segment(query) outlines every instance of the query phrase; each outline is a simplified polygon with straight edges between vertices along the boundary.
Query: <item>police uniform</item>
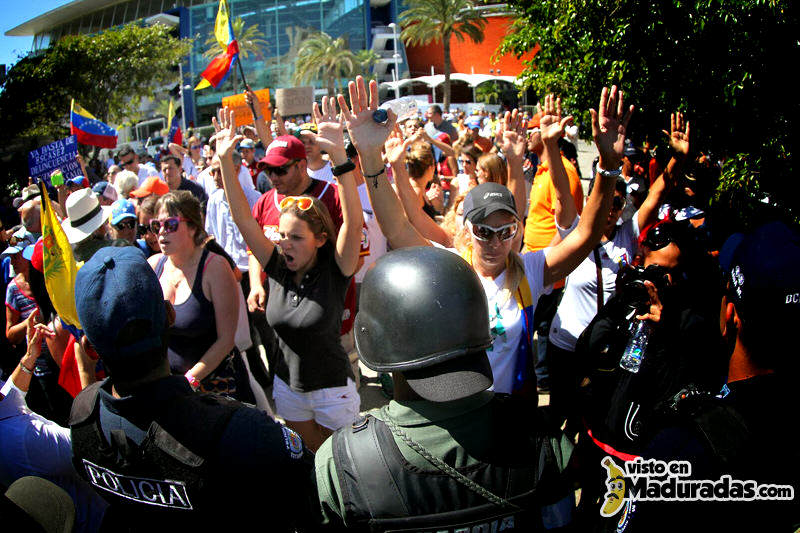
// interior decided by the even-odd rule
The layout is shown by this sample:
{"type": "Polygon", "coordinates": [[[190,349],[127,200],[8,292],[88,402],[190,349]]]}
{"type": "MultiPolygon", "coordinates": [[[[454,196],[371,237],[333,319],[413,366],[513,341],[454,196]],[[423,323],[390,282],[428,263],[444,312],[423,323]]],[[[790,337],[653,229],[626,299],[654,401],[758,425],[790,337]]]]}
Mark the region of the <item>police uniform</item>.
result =
{"type": "Polygon", "coordinates": [[[524,403],[486,391],[492,383],[492,372],[485,349],[492,344],[485,294],[475,272],[463,259],[450,252],[429,246],[394,251],[381,257],[363,279],[360,310],[355,323],[355,341],[362,363],[374,370],[402,375],[400,394],[401,399],[334,433],[319,449],[315,458],[318,490],[323,517],[328,524],[369,531],[533,531],[569,525],[574,502],[572,487],[562,475],[572,447],[557,428],[550,428],[538,411],[531,412],[524,403]],[[444,314],[461,328],[440,328],[438,318],[444,314]]]}
{"type": "Polygon", "coordinates": [[[420,529],[434,527],[443,532],[457,527],[484,528],[479,531],[533,531],[560,527],[569,524],[574,503],[573,489],[561,473],[573,447],[560,432],[524,431],[535,426],[530,415],[531,424],[523,426],[506,423],[522,413],[515,409],[522,406],[510,398],[485,391],[460,400],[443,403],[421,401],[393,402],[347,428],[337,432],[315,454],[317,485],[324,520],[328,523],[345,525],[349,528],[383,531],[407,528],[420,529]],[[507,500],[512,506],[497,505],[444,474],[387,427],[387,418],[413,441],[489,491],[507,500]]]}
{"type": "Polygon", "coordinates": [[[184,376],[169,376],[166,348],[166,310],[158,279],[141,252],[133,247],[103,249],[85,263],[75,278],[76,312],[86,335],[108,370],[109,378],[86,388],[74,399],[70,421],[74,468],[109,504],[103,527],[112,531],[180,530],[195,531],[240,530],[252,525],[255,509],[274,531],[287,530],[314,517],[313,459],[296,433],[272,420],[266,413],[222,396],[195,393],[184,376]]]}

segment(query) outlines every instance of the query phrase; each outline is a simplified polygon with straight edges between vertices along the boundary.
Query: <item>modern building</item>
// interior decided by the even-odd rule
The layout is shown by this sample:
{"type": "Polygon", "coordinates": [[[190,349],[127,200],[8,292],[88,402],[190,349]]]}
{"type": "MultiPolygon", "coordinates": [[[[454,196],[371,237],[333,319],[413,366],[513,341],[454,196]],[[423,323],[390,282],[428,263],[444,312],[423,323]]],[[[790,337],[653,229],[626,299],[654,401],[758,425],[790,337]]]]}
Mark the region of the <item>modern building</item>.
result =
{"type": "MultiPolygon", "coordinates": [[[[395,77],[401,79],[435,73],[444,73],[440,46],[432,45],[405,50],[397,35],[400,29],[393,25],[403,7],[400,0],[228,0],[233,18],[243,18],[245,27],[256,26],[258,36],[267,43],[257,50],[244,50],[242,62],[252,88],[293,87],[294,62],[300,45],[310,33],[321,30],[336,38],[344,36],[353,51],[372,49],[380,56],[373,73],[379,81],[391,82],[395,77]]],[[[207,38],[213,34],[218,5],[218,0],[75,0],[38,16],[6,32],[7,36],[34,36],[32,53],[41,50],[65,35],[95,33],[131,22],[152,23],[160,22],[174,27],[177,37],[195,39],[193,51],[180,68],[172,94],[180,95],[186,125],[208,125],[212,111],[230,90],[205,89],[196,93],[192,90],[210,59],[203,56],[207,38]]],[[[490,16],[486,33],[487,37],[481,45],[459,43],[454,49],[454,73],[475,74],[515,76],[524,67],[518,58],[505,57],[495,66],[489,60],[510,26],[508,17],[490,16]]],[[[411,87],[403,92],[419,92],[421,87],[411,87]]],[[[324,88],[317,83],[320,94],[324,88]]]]}

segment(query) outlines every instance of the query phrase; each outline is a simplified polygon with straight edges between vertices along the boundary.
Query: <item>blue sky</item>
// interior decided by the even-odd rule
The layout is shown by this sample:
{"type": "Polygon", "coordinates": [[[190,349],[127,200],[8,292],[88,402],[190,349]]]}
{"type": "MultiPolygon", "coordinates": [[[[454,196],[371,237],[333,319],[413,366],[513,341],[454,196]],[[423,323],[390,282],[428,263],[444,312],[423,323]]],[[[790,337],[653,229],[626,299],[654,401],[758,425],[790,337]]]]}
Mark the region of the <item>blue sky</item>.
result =
{"type": "Polygon", "coordinates": [[[19,55],[24,55],[31,49],[32,37],[5,37],[5,32],[24,22],[64,4],[69,3],[73,0],[27,0],[23,1],[13,0],[2,0],[2,7],[3,16],[0,20],[0,64],[10,65],[16,62],[19,55]]]}

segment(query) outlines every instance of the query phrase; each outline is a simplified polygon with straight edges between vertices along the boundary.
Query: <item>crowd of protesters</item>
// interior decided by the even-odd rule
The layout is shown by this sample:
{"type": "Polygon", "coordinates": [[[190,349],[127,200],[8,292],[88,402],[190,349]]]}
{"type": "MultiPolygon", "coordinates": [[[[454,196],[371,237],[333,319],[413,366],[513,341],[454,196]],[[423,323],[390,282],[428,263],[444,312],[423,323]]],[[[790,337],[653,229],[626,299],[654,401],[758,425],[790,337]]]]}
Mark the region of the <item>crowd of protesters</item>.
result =
{"type": "MultiPolygon", "coordinates": [[[[189,457],[219,449],[207,470],[193,464],[196,486],[219,483],[212,495],[233,508],[214,505],[212,525],[240,522],[300,530],[349,527],[346,513],[317,503],[312,457],[318,451],[317,483],[335,432],[356,423],[361,412],[355,326],[362,281],[382,256],[404,248],[431,246],[452,251],[471,268],[484,291],[491,342],[487,348],[494,395],[513,397],[526,405],[509,423],[524,428],[541,409],[568,439],[562,474],[581,496],[554,521],[543,515],[538,528],[569,531],[654,531],[678,525],[685,508],[706,518],[679,527],[767,524],[765,531],[790,531],[798,525],[798,456],[777,413],[797,412],[789,381],[795,368],[789,335],[800,316],[800,237],[796,228],[776,222],[748,234],[727,235],[710,213],[710,183],[721,168],[696,147],[689,120],[680,111],[664,116],[664,137],[657,150],[636,146],[629,131],[634,110],[616,87],[603,90],[598,108],[590,113],[597,157],[591,169],[578,167],[576,126],[556,96],[546,94],[536,112],[448,114],[431,104],[424,116],[374,121],[378,88],[359,79],[349,85],[349,100],[324,97],[301,122],[257,117],[253,125],[236,128],[232,110],[221,109],[210,140],[191,134],[184,144],[170,144],[154,159],[125,145],[58,187],[28,183],[0,233],[6,304],[5,337],[0,362],[0,488],[27,476],[43,477],[66,491],[74,505],[75,531],[117,530],[130,515],[118,511],[118,490],[96,470],[81,471],[77,443],[113,441],[115,450],[135,448],[148,455],[147,442],[167,439],[167,454],[189,457]],[[621,465],[638,457],[691,460],[695,473],[794,486],[794,500],[707,504],[637,502],[615,495],[605,456],[621,465]],[[61,320],[45,287],[41,186],[49,197],[80,268],[74,295],[83,330],[61,320]],[[160,419],[165,404],[210,394],[211,400],[160,419]],[[148,330],[132,319],[141,316],[162,323],[148,330]],[[643,337],[632,367],[621,365],[643,337]],[[257,406],[234,408],[218,395],[257,406]],[[196,425],[182,434],[180,417],[196,425]],[[585,198],[582,175],[593,182],[585,198]],[[541,395],[549,393],[549,407],[539,407],[541,395]]],[[[160,504],[152,528],[181,522],[169,513],[179,505],[160,504]]],[[[439,324],[444,336],[466,325],[445,319],[439,324]]],[[[389,283],[414,285],[399,269],[389,283]]],[[[187,486],[165,484],[164,491],[195,490],[187,486]]],[[[47,512],[28,511],[41,525],[47,512]]],[[[341,491],[339,478],[325,490],[341,491]]]]}

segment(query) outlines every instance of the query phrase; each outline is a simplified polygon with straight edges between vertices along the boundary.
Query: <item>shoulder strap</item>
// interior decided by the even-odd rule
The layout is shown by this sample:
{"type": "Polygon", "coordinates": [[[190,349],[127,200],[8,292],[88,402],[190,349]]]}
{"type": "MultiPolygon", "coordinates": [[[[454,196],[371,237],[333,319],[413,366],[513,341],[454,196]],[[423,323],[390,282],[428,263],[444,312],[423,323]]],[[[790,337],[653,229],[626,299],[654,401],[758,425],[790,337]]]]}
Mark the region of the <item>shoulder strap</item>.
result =
{"type": "Polygon", "coordinates": [[[599,250],[601,246],[599,243],[593,250],[594,259],[596,268],[597,288],[597,312],[603,307],[604,303],[602,268],[601,260],[599,250]]]}
{"type": "Polygon", "coordinates": [[[394,516],[408,516],[409,511],[405,501],[394,479],[381,449],[379,426],[385,430],[385,424],[369,414],[352,425],[334,433],[332,443],[335,462],[343,501],[348,511],[360,508],[368,510],[372,518],[378,510],[390,512],[394,516]],[[380,497],[380,503],[375,499],[380,497]]]}
{"type": "Polygon", "coordinates": [[[72,426],[82,423],[87,420],[94,410],[97,400],[98,393],[102,382],[95,382],[87,387],[76,396],[72,404],[69,420],[69,425],[72,426]]]}
{"type": "Polygon", "coordinates": [[[194,294],[197,289],[202,293],[202,280],[205,269],[206,258],[207,258],[209,253],[208,249],[204,247],[202,253],[201,257],[198,264],[197,270],[192,288],[194,294]]]}
{"type": "Polygon", "coordinates": [[[160,278],[163,273],[164,266],[166,262],[167,258],[167,256],[162,253],[162,255],[160,259],[159,259],[155,269],[156,276],[160,279],[160,278]]]}

